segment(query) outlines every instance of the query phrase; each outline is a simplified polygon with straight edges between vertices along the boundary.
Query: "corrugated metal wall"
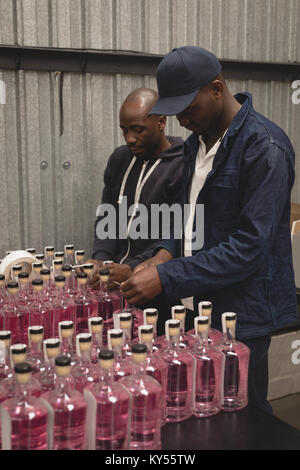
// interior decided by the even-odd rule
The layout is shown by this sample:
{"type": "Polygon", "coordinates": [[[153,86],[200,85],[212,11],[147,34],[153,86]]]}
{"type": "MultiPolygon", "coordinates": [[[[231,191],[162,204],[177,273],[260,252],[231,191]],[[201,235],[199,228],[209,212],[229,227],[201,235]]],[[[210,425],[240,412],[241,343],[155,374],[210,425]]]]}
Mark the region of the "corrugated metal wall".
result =
{"type": "MultiPolygon", "coordinates": [[[[6,86],[6,104],[0,104],[0,160],[1,190],[0,259],[7,250],[34,246],[40,252],[46,244],[54,244],[58,250],[66,243],[74,243],[76,247],[90,251],[95,213],[102,191],[102,176],[108,156],[116,146],[123,142],[118,126],[118,111],[121,103],[128,93],[138,86],[156,87],[155,77],[126,75],[64,73],[64,133],[59,136],[60,124],[58,87],[59,76],[51,72],[21,71],[17,72],[0,69],[0,78],[6,86]]],[[[197,44],[212,50],[222,59],[258,60],[279,62],[300,61],[300,0],[0,0],[0,44],[31,46],[129,50],[165,54],[173,47],[189,44],[197,44]]],[[[238,81],[228,80],[233,93],[247,90],[253,93],[254,106],[285,129],[293,142],[297,155],[300,151],[300,134],[298,130],[300,119],[300,105],[292,104],[291,97],[293,91],[289,82],[238,81]]],[[[169,118],[168,133],[185,137],[186,133],[178,125],[175,118],[169,118]]],[[[293,192],[293,201],[300,203],[300,181],[297,177],[293,192]]],[[[297,174],[300,163],[297,157],[297,174]]]]}

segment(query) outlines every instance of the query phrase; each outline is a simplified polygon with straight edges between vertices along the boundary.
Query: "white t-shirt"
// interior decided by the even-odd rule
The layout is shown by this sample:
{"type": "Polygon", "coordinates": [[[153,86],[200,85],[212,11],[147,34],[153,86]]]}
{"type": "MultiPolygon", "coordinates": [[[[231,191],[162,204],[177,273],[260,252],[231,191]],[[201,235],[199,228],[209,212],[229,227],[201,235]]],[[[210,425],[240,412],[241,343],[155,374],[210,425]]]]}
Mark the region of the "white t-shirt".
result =
{"type": "MultiPolygon", "coordinates": [[[[190,188],[189,200],[190,208],[190,212],[185,228],[184,252],[184,256],[192,256],[192,234],[196,203],[198,196],[205,182],[207,175],[212,169],[214,158],[222,140],[227,131],[227,129],[222,137],[218,140],[210,150],[206,153],[206,146],[200,135],[199,138],[199,147],[196,159],[194,171],[190,188]]],[[[190,310],[194,310],[193,303],[193,297],[188,297],[190,298],[180,299],[183,305],[190,310]]]]}

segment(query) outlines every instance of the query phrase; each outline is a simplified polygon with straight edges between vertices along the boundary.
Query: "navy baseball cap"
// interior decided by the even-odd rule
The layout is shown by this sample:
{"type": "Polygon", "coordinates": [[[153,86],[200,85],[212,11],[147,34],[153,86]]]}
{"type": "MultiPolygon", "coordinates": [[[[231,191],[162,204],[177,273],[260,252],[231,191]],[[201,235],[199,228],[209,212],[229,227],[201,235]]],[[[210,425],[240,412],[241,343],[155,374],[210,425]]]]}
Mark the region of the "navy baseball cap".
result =
{"type": "Polygon", "coordinates": [[[194,46],[185,46],[173,49],[163,58],[158,67],[156,76],[159,96],[157,101],[149,113],[149,115],[153,114],[164,115],[174,115],[178,114],[188,107],[195,97],[200,89],[216,78],[222,69],[221,64],[213,53],[200,47],[194,46]]]}

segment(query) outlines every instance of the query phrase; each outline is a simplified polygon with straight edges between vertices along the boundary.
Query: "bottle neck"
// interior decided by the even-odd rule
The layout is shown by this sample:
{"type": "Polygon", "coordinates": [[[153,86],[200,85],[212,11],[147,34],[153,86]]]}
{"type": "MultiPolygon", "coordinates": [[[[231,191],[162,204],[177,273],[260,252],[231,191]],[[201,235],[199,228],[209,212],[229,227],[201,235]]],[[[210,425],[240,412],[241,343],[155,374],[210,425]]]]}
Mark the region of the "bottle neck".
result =
{"type": "Polygon", "coordinates": [[[108,294],[109,293],[108,282],[109,281],[104,281],[100,279],[100,292],[108,294]]]}
{"type": "Polygon", "coordinates": [[[132,361],[133,367],[133,376],[134,380],[139,381],[143,378],[146,372],[146,365],[147,365],[146,361],[141,362],[137,362],[134,360],[132,361]]]}
{"type": "Polygon", "coordinates": [[[30,345],[30,354],[33,354],[42,356],[42,343],[40,342],[32,342],[31,340],[30,345]]]}
{"type": "Polygon", "coordinates": [[[56,390],[59,394],[63,394],[65,393],[69,390],[70,386],[70,374],[63,376],[56,374],[55,384],[55,388],[56,390]]]}
{"type": "Polygon", "coordinates": [[[10,293],[9,291],[8,296],[8,300],[9,304],[12,308],[16,308],[17,294],[15,293],[10,293]]]}
{"type": "Polygon", "coordinates": [[[199,332],[197,333],[196,342],[196,346],[201,349],[206,349],[208,345],[208,332],[206,331],[204,332],[199,332]]]}
{"type": "Polygon", "coordinates": [[[173,337],[173,335],[169,337],[169,347],[172,349],[178,349],[179,347],[179,335],[174,335],[173,337]]]}
{"type": "Polygon", "coordinates": [[[73,336],[71,335],[66,337],[64,336],[61,337],[61,347],[62,351],[69,352],[71,352],[73,348],[72,349],[73,341],[73,336]]]}
{"type": "Polygon", "coordinates": [[[231,327],[226,327],[226,332],[224,334],[224,342],[227,344],[231,344],[231,343],[235,342],[235,326],[231,327]]]}
{"type": "Polygon", "coordinates": [[[115,359],[116,361],[119,360],[122,355],[122,349],[123,343],[121,344],[112,346],[112,349],[114,353],[115,359]]]}
{"type": "Polygon", "coordinates": [[[86,365],[90,363],[91,361],[91,351],[90,349],[88,350],[80,351],[80,360],[81,364],[85,364],[86,365]]]}
{"type": "Polygon", "coordinates": [[[114,376],[113,369],[114,368],[110,367],[107,369],[105,369],[101,367],[99,367],[100,371],[99,382],[101,382],[102,386],[105,386],[110,387],[113,385],[114,381],[114,376]]]}
{"type": "Polygon", "coordinates": [[[100,346],[98,347],[102,346],[102,332],[97,332],[99,333],[92,332],[92,342],[94,346],[100,346]]]}

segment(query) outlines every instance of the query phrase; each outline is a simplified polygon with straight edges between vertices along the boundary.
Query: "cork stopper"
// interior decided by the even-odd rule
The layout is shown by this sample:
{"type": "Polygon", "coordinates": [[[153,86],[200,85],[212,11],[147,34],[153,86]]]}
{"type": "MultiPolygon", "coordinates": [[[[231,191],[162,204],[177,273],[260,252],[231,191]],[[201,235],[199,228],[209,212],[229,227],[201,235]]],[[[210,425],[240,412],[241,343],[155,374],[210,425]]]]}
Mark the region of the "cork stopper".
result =
{"type": "Polygon", "coordinates": [[[18,280],[19,284],[24,285],[26,285],[28,283],[29,277],[29,273],[27,272],[20,272],[18,276],[18,280]]]}
{"type": "Polygon", "coordinates": [[[28,328],[28,336],[30,343],[41,343],[43,340],[44,333],[44,329],[43,326],[39,325],[33,325],[28,328]]]}
{"type": "Polygon", "coordinates": [[[22,266],[20,265],[14,265],[12,268],[13,273],[16,274],[20,273],[22,270],[22,266]]]}
{"type": "Polygon", "coordinates": [[[194,319],[195,332],[201,333],[205,333],[208,332],[209,326],[209,318],[206,316],[199,316],[194,319]]]}
{"type": "Polygon", "coordinates": [[[65,248],[65,253],[71,255],[69,254],[73,254],[74,250],[74,245],[72,244],[67,244],[69,245],[65,245],[64,250],[65,248]]]}
{"type": "Polygon", "coordinates": [[[5,285],[5,275],[1,274],[0,277],[0,287],[4,287],[5,285]]]}
{"type": "Polygon", "coordinates": [[[55,371],[57,376],[61,377],[65,377],[69,375],[71,371],[71,358],[68,356],[60,355],[55,358],[55,371]]]}
{"type": "Polygon", "coordinates": [[[202,301],[198,303],[198,311],[200,316],[202,315],[206,316],[210,316],[212,312],[212,303],[209,301],[202,301]]]}
{"type": "Polygon", "coordinates": [[[79,285],[86,285],[86,284],[88,280],[88,276],[87,272],[78,272],[76,275],[77,281],[79,285]]]}
{"type": "Polygon", "coordinates": [[[27,350],[27,345],[25,344],[24,344],[19,343],[15,344],[10,347],[11,361],[12,364],[16,364],[18,363],[25,362],[26,358],[27,350]]]}
{"type": "Polygon", "coordinates": [[[45,255],[41,253],[42,254],[39,254],[35,255],[35,258],[39,261],[43,261],[45,257],[45,255]]]}
{"type": "Polygon", "coordinates": [[[55,283],[58,288],[64,288],[65,284],[65,276],[55,276],[55,283]]]}
{"type": "Polygon", "coordinates": [[[62,270],[63,274],[66,278],[70,278],[70,277],[72,273],[72,267],[69,265],[64,265],[63,267],[62,265],[62,270]]]}
{"type": "Polygon", "coordinates": [[[77,264],[80,264],[83,260],[85,256],[85,251],[83,250],[76,250],[75,253],[75,260],[77,264]]]}
{"type": "Polygon", "coordinates": [[[114,352],[111,350],[101,350],[99,353],[99,364],[102,369],[107,370],[111,368],[113,366],[114,362],[114,352]]]}
{"type": "Polygon", "coordinates": [[[94,265],[91,263],[89,264],[85,264],[81,267],[88,276],[91,275],[94,269],[94,265]]]}
{"type": "Polygon", "coordinates": [[[53,256],[54,252],[54,246],[46,246],[45,248],[45,252],[47,255],[48,256],[53,256]]]}
{"type": "Polygon", "coordinates": [[[50,280],[50,269],[45,268],[40,271],[41,279],[42,277],[43,281],[47,281],[50,280]]]}
{"type": "Polygon", "coordinates": [[[9,347],[11,346],[11,331],[7,330],[4,330],[0,331],[0,341],[2,341],[7,349],[9,347]]]}
{"type": "Polygon", "coordinates": [[[100,281],[103,282],[108,282],[109,280],[109,270],[107,269],[101,269],[99,272],[100,277],[100,281]]]}
{"type": "Polygon", "coordinates": [[[131,329],[132,325],[132,317],[131,313],[127,312],[123,312],[119,314],[120,329],[127,329],[125,330],[131,329]]]}
{"type": "Polygon", "coordinates": [[[158,310],[154,308],[148,308],[143,310],[144,323],[147,324],[154,325],[157,323],[158,315],[158,310]]]}
{"type": "Polygon", "coordinates": [[[132,358],[135,362],[140,364],[140,363],[144,362],[147,358],[147,348],[145,344],[139,343],[135,343],[132,347],[132,358]]]}
{"type": "Polygon", "coordinates": [[[88,320],[89,327],[89,331],[90,333],[99,334],[103,331],[103,318],[101,317],[90,317],[88,320]]]}
{"type": "Polygon", "coordinates": [[[41,262],[34,262],[33,264],[33,268],[34,272],[39,273],[40,273],[41,270],[43,266],[43,263],[41,262]]]}
{"type": "Polygon", "coordinates": [[[233,312],[224,312],[222,315],[222,327],[223,333],[226,333],[228,329],[232,331],[233,330],[235,330],[237,315],[233,312]]]}
{"type": "Polygon", "coordinates": [[[9,281],[7,284],[7,289],[9,293],[9,294],[16,295],[18,292],[19,286],[18,282],[14,281],[9,281]]]}
{"type": "Polygon", "coordinates": [[[32,367],[29,363],[25,362],[21,362],[21,363],[16,364],[14,368],[15,374],[16,379],[19,384],[25,384],[29,382],[31,378],[32,374],[32,367]]]}
{"type": "Polygon", "coordinates": [[[180,332],[180,321],[178,320],[173,319],[171,320],[167,320],[165,324],[166,334],[167,339],[169,339],[173,337],[179,336],[180,332]]]}
{"type": "Polygon", "coordinates": [[[36,249],[34,248],[28,248],[24,251],[26,251],[31,254],[34,255],[36,253],[36,249]]]}
{"type": "Polygon", "coordinates": [[[185,319],[186,313],[186,309],[184,306],[178,305],[177,306],[173,306],[171,310],[172,318],[173,319],[180,320],[178,321],[183,322],[185,319]]]}
{"type": "Polygon", "coordinates": [[[55,260],[63,260],[65,255],[64,252],[60,251],[59,252],[55,252],[54,255],[55,260]]]}
{"type": "Polygon", "coordinates": [[[74,325],[73,321],[69,320],[70,321],[66,320],[58,323],[59,329],[59,334],[60,338],[69,338],[73,336],[74,330],[74,325]]]}
{"type": "Polygon", "coordinates": [[[110,348],[122,345],[124,340],[124,334],[123,330],[119,329],[112,329],[108,330],[108,340],[109,348],[110,348]]]}
{"type": "Polygon", "coordinates": [[[58,356],[59,354],[60,342],[58,338],[49,338],[45,340],[44,340],[43,344],[44,348],[44,357],[50,359],[58,356]]]}
{"type": "Polygon", "coordinates": [[[138,331],[139,341],[141,343],[151,343],[153,339],[154,333],[153,326],[151,325],[142,325],[138,327],[138,331]]]}
{"type": "Polygon", "coordinates": [[[85,352],[90,350],[92,346],[92,335],[89,333],[79,333],[76,337],[76,344],[77,354],[80,355],[80,353],[85,352]]]}
{"type": "Polygon", "coordinates": [[[34,291],[37,292],[41,292],[43,289],[43,280],[41,279],[35,279],[33,280],[32,281],[32,286],[34,291]]]}

